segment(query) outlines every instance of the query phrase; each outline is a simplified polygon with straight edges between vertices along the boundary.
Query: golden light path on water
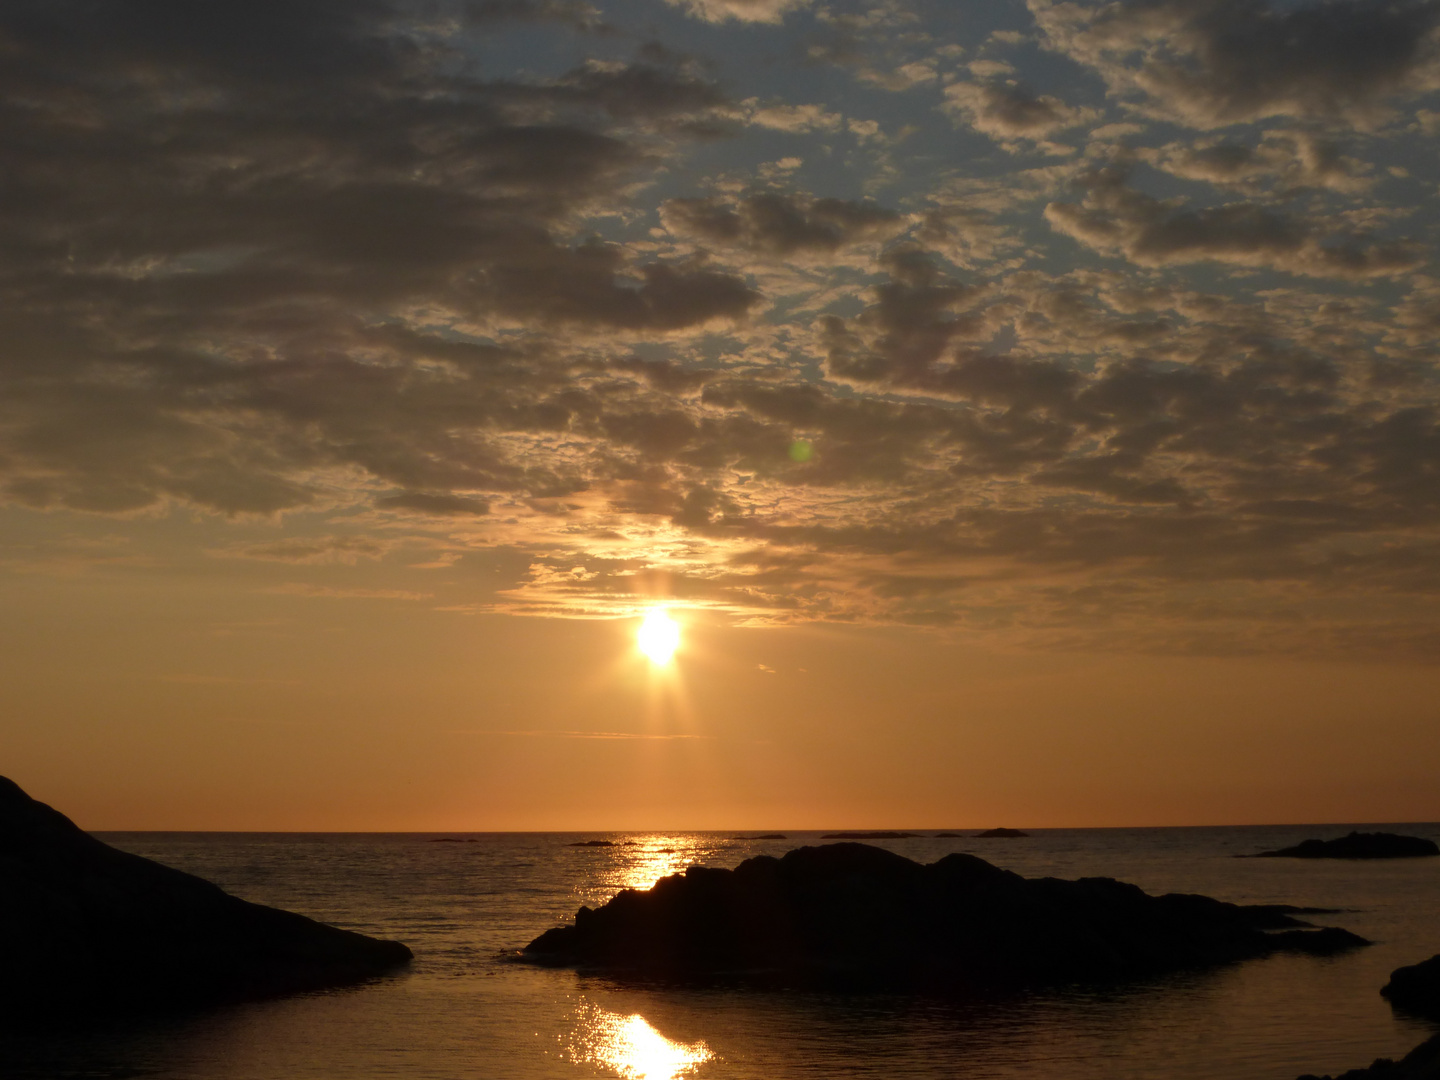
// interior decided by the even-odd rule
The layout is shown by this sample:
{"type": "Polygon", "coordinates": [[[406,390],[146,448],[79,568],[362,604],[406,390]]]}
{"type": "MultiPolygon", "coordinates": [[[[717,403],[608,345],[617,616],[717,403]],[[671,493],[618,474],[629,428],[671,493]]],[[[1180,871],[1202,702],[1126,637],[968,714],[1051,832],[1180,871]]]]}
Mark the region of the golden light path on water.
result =
{"type": "Polygon", "coordinates": [[[646,891],[662,878],[677,873],[683,873],[686,868],[699,860],[700,852],[689,837],[651,836],[637,843],[624,853],[618,887],[646,891]]]}
{"type": "Polygon", "coordinates": [[[626,1015],[591,1005],[585,1008],[569,1049],[575,1061],[611,1070],[624,1080],[676,1080],[693,1074],[714,1056],[704,1042],[685,1043],[669,1040],[638,1014],[626,1015]]]}

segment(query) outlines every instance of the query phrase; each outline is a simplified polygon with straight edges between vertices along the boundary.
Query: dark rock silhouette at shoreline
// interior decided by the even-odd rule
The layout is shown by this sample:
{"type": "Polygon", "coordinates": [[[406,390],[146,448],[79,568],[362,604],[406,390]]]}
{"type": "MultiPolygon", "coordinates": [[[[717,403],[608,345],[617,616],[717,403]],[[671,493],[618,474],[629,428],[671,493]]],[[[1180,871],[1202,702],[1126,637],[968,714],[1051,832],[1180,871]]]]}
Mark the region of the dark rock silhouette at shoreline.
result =
{"type": "Polygon", "coordinates": [[[699,867],[662,879],[649,891],[624,890],[596,911],[582,906],[573,925],[551,929],[527,944],[523,956],[536,962],[572,965],[611,973],[688,980],[717,978],[783,985],[822,985],[845,989],[890,987],[948,992],[1075,982],[1108,982],[1290,951],[1329,953],[1368,943],[1341,928],[1313,929],[1277,906],[1243,907],[1196,895],[1149,896],[1137,887],[1110,879],[1026,879],[970,855],[955,853],[927,866],[868,844],[845,843],[795,849],[782,858],[750,858],[732,871],[699,867]]]}
{"type": "Polygon", "coordinates": [[[1440,954],[1418,964],[1399,968],[1391,973],[1390,980],[1379,992],[1397,1009],[1434,1020],[1440,1020],[1440,954]]]}
{"type": "Polygon", "coordinates": [[[789,839],[785,834],[777,833],[768,833],[750,836],[737,836],[729,838],[735,841],[781,841],[789,839]]]}
{"type": "Polygon", "coordinates": [[[1440,1035],[1435,1035],[1420,1044],[1398,1062],[1387,1058],[1378,1058],[1367,1068],[1349,1070],[1334,1077],[1309,1074],[1299,1077],[1298,1080],[1440,1080],[1440,1035]]]}
{"type": "Polygon", "coordinates": [[[1002,828],[995,828],[976,834],[975,838],[996,839],[1028,838],[1029,834],[1020,830],[1000,827],[1002,828]]]}
{"type": "Polygon", "coordinates": [[[82,831],[61,813],[33,799],[11,781],[0,776],[0,947],[5,978],[0,983],[0,1019],[62,1021],[94,1014],[195,1006],[271,997],[362,982],[395,969],[413,958],[407,946],[331,927],[290,912],[246,902],[197,877],[111,847],[82,831]]]}
{"type": "MultiPolygon", "coordinates": [[[[1395,1009],[1440,1021],[1440,954],[1422,962],[1392,971],[1389,981],[1380,991],[1395,1009]]],[[[1376,1059],[1368,1068],[1350,1070],[1336,1077],[1301,1076],[1298,1080],[1440,1080],[1440,1035],[1435,1035],[1423,1042],[1398,1062],[1385,1058],[1376,1059]]]]}
{"type": "Polygon", "coordinates": [[[1377,859],[1440,856],[1440,848],[1433,840],[1381,832],[1367,833],[1353,831],[1346,836],[1332,840],[1307,839],[1296,846],[1237,857],[1270,858],[1277,857],[1311,859],[1321,858],[1344,859],[1377,859]]]}

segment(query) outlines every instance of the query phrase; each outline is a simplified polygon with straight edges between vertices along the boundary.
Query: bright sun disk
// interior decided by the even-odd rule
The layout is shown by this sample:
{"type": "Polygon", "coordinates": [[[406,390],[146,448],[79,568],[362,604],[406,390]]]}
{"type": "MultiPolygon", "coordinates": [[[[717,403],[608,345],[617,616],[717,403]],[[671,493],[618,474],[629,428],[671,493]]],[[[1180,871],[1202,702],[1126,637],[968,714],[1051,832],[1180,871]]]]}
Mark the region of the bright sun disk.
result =
{"type": "Polygon", "coordinates": [[[646,616],[637,633],[637,640],[639,648],[650,660],[653,664],[662,665],[669,663],[680,642],[680,628],[677,622],[669,616],[664,609],[654,609],[646,616]]]}

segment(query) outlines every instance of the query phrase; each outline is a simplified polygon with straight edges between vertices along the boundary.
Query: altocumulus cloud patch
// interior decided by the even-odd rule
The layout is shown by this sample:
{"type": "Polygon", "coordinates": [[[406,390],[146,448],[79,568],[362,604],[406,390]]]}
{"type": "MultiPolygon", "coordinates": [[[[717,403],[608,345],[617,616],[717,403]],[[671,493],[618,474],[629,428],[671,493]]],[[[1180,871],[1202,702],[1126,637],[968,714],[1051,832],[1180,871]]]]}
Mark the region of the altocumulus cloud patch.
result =
{"type": "MultiPolygon", "coordinates": [[[[417,549],[437,569],[503,552],[507,578],[478,599],[454,581],[407,588],[380,581],[345,594],[539,615],[616,615],[657,594],[752,621],[908,622],[1025,641],[1202,651],[1368,649],[1430,655],[1440,520],[1433,155],[1440,104],[1436,4],[1171,0],[1089,3],[513,2],[194,5],[60,2],[6,4],[0,114],[7,150],[0,213],[0,493],[17,511],[96,520],[110,533],[135,516],[205,514],[247,531],[214,555],[376,575],[417,549]]],[[[293,581],[295,595],[340,595],[332,584],[293,581]]]]}

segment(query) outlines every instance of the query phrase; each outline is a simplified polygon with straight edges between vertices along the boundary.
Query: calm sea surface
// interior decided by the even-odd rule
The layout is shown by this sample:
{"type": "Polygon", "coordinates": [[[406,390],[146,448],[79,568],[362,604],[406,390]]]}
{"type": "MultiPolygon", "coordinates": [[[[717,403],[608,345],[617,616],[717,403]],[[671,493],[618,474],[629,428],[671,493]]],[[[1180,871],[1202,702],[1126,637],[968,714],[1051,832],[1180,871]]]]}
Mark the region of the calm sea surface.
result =
{"type": "MultiPolygon", "coordinates": [[[[1028,876],[1114,876],[1155,892],[1198,892],[1240,903],[1280,902],[1346,909],[1321,919],[1373,939],[1377,945],[1336,958],[1280,956],[1103,992],[1051,993],[979,1007],[897,995],[848,997],[813,993],[645,989],[508,960],[531,937],[628,886],[644,887],[693,863],[729,867],[754,854],[776,854],[819,839],[817,834],[791,833],[787,841],[735,841],[718,834],[448,834],[474,843],[435,843],[432,836],[400,834],[102,834],[112,844],[208,878],[245,898],[411,945],[417,960],[408,972],[367,987],[220,1010],[187,1018],[52,1036],[2,1036],[0,1078],[153,1077],[168,1080],[420,1078],[677,1080],[681,1078],[949,1077],[1066,1080],[1291,1080],[1303,1072],[1330,1073],[1403,1053],[1430,1033],[1425,1024],[1395,1016],[1377,992],[1392,968],[1440,953],[1440,858],[1372,863],[1233,859],[1236,855],[1344,833],[1350,826],[1316,826],[1038,831],[1025,840],[916,839],[880,845],[926,863],[953,851],[969,851],[1028,876]],[[584,838],[633,842],[612,848],[569,848],[584,838]]],[[[1376,827],[1440,839],[1440,825],[1404,824],[1376,827]]]]}

